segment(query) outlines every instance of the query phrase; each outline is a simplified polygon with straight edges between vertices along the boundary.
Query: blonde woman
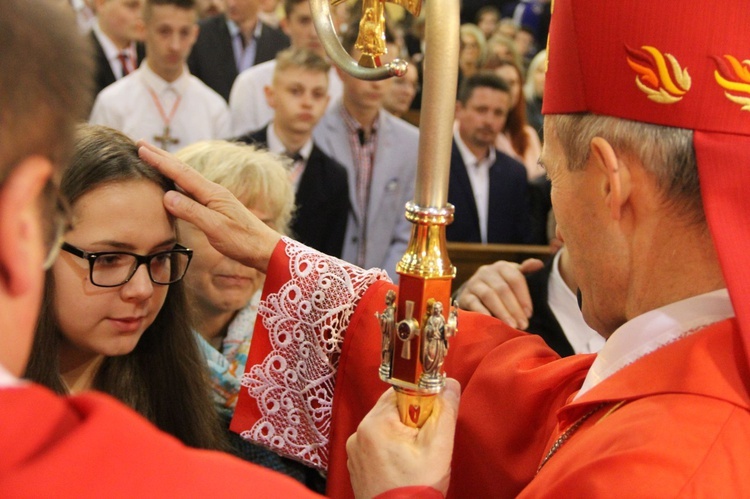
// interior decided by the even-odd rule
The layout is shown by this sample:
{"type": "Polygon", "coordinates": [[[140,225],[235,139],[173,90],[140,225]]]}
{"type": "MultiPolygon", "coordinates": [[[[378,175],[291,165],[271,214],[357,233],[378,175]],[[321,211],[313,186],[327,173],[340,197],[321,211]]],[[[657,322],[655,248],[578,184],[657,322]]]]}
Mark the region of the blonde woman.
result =
{"type": "Polygon", "coordinates": [[[459,80],[467,78],[475,74],[483,68],[487,58],[487,43],[484,34],[480,28],[474,24],[467,23],[460,26],[460,41],[459,64],[459,80]]]}
{"type": "MultiPolygon", "coordinates": [[[[197,340],[208,365],[214,405],[227,427],[233,414],[241,386],[240,380],[244,372],[265,275],[223,255],[213,248],[204,233],[192,224],[180,220],[178,227],[182,242],[194,251],[191,266],[184,279],[197,340]]],[[[208,179],[225,187],[262,221],[282,234],[287,235],[294,206],[294,191],[284,159],[265,150],[243,144],[216,140],[199,142],[178,151],[177,156],[208,179]]],[[[318,473],[298,463],[281,457],[267,450],[244,441],[237,435],[230,432],[229,436],[236,453],[244,459],[287,474],[321,492],[323,480],[318,473]]]]}
{"type": "Polygon", "coordinates": [[[543,140],[543,124],[542,107],[545,81],[546,77],[547,56],[546,49],[538,53],[532,60],[527,71],[526,81],[524,85],[524,94],[526,99],[527,117],[529,123],[539,134],[540,140],[543,140]]]}

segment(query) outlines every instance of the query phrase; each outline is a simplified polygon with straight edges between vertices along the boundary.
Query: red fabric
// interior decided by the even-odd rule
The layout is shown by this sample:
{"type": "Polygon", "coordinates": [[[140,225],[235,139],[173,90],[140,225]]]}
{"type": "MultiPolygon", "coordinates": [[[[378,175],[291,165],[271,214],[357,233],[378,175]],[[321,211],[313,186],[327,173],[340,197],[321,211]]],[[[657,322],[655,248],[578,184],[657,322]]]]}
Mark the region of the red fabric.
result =
{"type": "Polygon", "coordinates": [[[0,441],[4,442],[0,460],[0,497],[197,497],[230,496],[250,494],[254,497],[319,497],[292,479],[221,453],[189,449],[172,437],[160,432],[138,415],[107,396],[95,394],[64,398],[55,395],[43,388],[31,384],[23,387],[0,389],[0,441]]]}
{"type": "Polygon", "coordinates": [[[750,397],[748,390],[749,374],[736,321],[727,319],[661,349],[626,368],[559,412],[561,428],[565,428],[601,401],[626,402],[619,409],[605,417],[610,405],[591,418],[563,445],[520,496],[529,497],[750,497],[750,482],[745,474],[750,467],[750,397]]]}
{"type": "Polygon", "coordinates": [[[426,486],[410,486],[391,490],[378,495],[373,499],[443,499],[444,497],[442,493],[432,487],[426,486]]]}
{"type": "MultiPolygon", "coordinates": [[[[744,358],[737,323],[733,320],[723,321],[662,348],[621,370],[574,403],[568,403],[580,387],[595,356],[581,355],[560,359],[538,336],[518,332],[489,317],[459,311],[457,336],[451,341],[445,372],[460,381],[463,391],[457,427],[449,497],[514,497],[520,494],[557,497],[632,496],[674,497],[682,494],[723,497],[750,497],[750,483],[743,474],[750,467],[750,397],[748,388],[750,373],[744,358]],[[535,477],[538,466],[558,435],[582,416],[603,402],[609,404],[585,423],[535,477]],[[604,417],[611,406],[622,401],[627,402],[610,416],[604,417]]],[[[339,362],[330,427],[328,493],[331,497],[352,497],[344,450],[347,439],[386,388],[377,375],[380,355],[380,332],[375,312],[383,309],[385,293],[394,286],[376,281],[359,302],[347,330],[339,362]]]]}
{"type": "MultiPolygon", "coordinates": [[[[445,365],[446,372],[462,384],[463,392],[456,438],[456,451],[452,466],[451,491],[459,491],[461,497],[483,497],[501,485],[511,498],[531,479],[556,423],[554,413],[580,386],[593,358],[589,356],[570,357],[553,364],[549,363],[560,358],[537,336],[519,332],[494,319],[475,314],[459,312],[459,333],[452,339],[445,365]],[[504,376],[495,366],[512,366],[513,376],[504,376]],[[505,456],[504,467],[494,466],[493,456],[505,456]],[[493,437],[499,425],[506,429],[503,440],[493,437]]],[[[346,465],[345,442],[388,385],[378,379],[380,337],[374,313],[383,308],[385,291],[394,287],[380,282],[373,285],[359,304],[348,330],[340,361],[334,400],[327,496],[336,497],[353,497],[346,465]]]]}
{"type": "MultiPolygon", "coordinates": [[[[748,84],[732,68],[725,56],[730,55],[741,61],[749,58],[747,27],[750,23],[750,11],[746,0],[724,0],[720,4],[696,0],[635,0],[624,2],[620,0],[555,0],[550,29],[548,61],[543,108],[544,114],[554,114],[586,112],[696,130],[750,134],[750,114],[725,96],[725,90],[717,81],[715,74],[717,69],[729,79],[748,84]],[[657,60],[644,46],[654,48],[663,55],[672,54],[683,70],[687,69],[691,82],[682,99],[670,105],[654,101],[636,84],[636,77],[648,88],[663,88],[669,94],[670,83],[680,86],[670,62],[666,59],[665,72],[659,72],[657,60]],[[643,66],[647,77],[633,68],[643,66]]],[[[738,94],[750,98],[750,93],[732,92],[738,94]]]]}
{"type": "Polygon", "coordinates": [[[733,307],[744,333],[746,358],[750,359],[750,267],[747,263],[747,252],[750,247],[750,210],[748,190],[750,183],[750,137],[728,134],[695,132],[694,139],[700,178],[704,209],[717,251],[725,280],[729,289],[733,307]]]}
{"type": "MultiPolygon", "coordinates": [[[[591,356],[581,356],[563,361],[550,368],[548,362],[560,358],[537,336],[518,332],[497,321],[473,314],[459,313],[459,336],[452,340],[445,366],[448,373],[464,385],[464,400],[482,414],[494,413],[496,393],[506,393],[515,400],[525,399],[530,404],[518,407],[514,404],[507,409],[513,414],[519,426],[515,431],[517,438],[499,452],[512,457],[514,464],[508,478],[501,478],[500,482],[510,482],[516,491],[528,481],[555,425],[554,409],[562,405],[570,393],[578,389],[591,362],[591,356]],[[519,365],[518,375],[496,391],[486,391],[479,367],[510,361],[519,365]],[[537,380],[534,393],[528,393],[528,382],[537,380]],[[538,421],[534,432],[529,432],[527,421],[538,421]],[[493,347],[503,344],[504,349],[490,352],[493,347]],[[568,379],[561,381],[557,375],[562,372],[568,379]],[[539,421],[539,414],[545,414],[545,421],[539,421]],[[537,452],[525,452],[534,447],[537,452]]],[[[328,493],[335,497],[347,497],[352,495],[346,465],[345,442],[388,385],[380,381],[378,375],[381,336],[375,312],[383,310],[385,292],[394,287],[382,281],[375,281],[366,290],[362,299],[355,299],[348,305],[357,305],[350,318],[348,309],[337,322],[346,335],[337,364],[331,416],[321,422],[327,447],[325,453],[330,473],[328,493]]],[[[282,242],[274,252],[264,290],[264,298],[281,299],[280,289],[289,284],[291,259],[286,255],[300,251],[282,242]]],[[[278,354],[265,336],[268,332],[263,323],[296,322],[284,309],[274,309],[277,315],[265,317],[257,322],[247,368],[249,373],[255,369],[254,363],[266,362],[278,354]]],[[[264,399],[254,400],[246,389],[242,391],[233,422],[244,421],[238,429],[242,431],[253,427],[258,419],[258,404],[266,403],[264,399]]],[[[481,447],[485,438],[484,418],[471,418],[458,430],[466,433],[460,439],[481,447]]],[[[487,481],[497,478],[494,470],[484,467],[481,455],[461,456],[474,475],[482,473],[487,481]]],[[[356,274],[357,269],[339,260],[315,262],[322,267],[343,267],[335,271],[336,275],[356,274]]],[[[323,368],[328,362],[326,357],[315,354],[305,357],[284,358],[285,365],[293,365],[300,361],[310,362],[315,358],[323,368]]],[[[304,344],[313,344],[319,341],[306,334],[319,334],[318,330],[293,327],[302,334],[294,340],[304,344]]],[[[295,289],[316,290],[309,282],[302,283],[300,279],[312,279],[311,274],[306,277],[295,276],[295,289]]],[[[312,417],[311,408],[304,404],[296,408],[299,421],[312,417]]],[[[300,433],[288,426],[275,428],[276,433],[300,433]]],[[[297,296],[296,300],[309,301],[311,296],[297,296]]]]}
{"type": "MultiPolygon", "coordinates": [[[[685,491],[719,497],[745,497],[750,495],[750,481],[737,475],[750,468],[750,398],[746,381],[750,378],[742,353],[736,322],[725,321],[655,352],[626,368],[559,412],[579,387],[594,356],[577,356],[560,359],[536,337],[513,331],[493,319],[464,312],[459,315],[459,334],[452,341],[445,371],[463,385],[449,497],[514,497],[518,495],[559,497],[638,496],[674,497],[685,491]],[[562,448],[535,479],[536,469],[562,427],[566,428],[602,401],[629,402],[596,426],[606,410],[592,418],[562,448]]],[[[365,296],[350,327],[341,360],[336,389],[328,485],[328,494],[334,497],[352,497],[346,468],[345,441],[385,387],[377,378],[378,338],[372,312],[382,307],[385,285],[378,284],[365,296]]]]}

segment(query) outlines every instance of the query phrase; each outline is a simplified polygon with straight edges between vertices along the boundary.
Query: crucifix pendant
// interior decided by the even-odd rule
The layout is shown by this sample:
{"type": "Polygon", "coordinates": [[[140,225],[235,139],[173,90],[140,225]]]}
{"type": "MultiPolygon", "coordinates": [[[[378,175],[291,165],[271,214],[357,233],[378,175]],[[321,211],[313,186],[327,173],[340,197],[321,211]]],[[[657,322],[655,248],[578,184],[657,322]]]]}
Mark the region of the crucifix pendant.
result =
{"type": "Polygon", "coordinates": [[[164,130],[162,135],[155,135],[154,140],[159,143],[161,148],[166,150],[169,145],[175,145],[179,143],[179,139],[170,135],[170,129],[169,125],[165,125],[164,130]]]}

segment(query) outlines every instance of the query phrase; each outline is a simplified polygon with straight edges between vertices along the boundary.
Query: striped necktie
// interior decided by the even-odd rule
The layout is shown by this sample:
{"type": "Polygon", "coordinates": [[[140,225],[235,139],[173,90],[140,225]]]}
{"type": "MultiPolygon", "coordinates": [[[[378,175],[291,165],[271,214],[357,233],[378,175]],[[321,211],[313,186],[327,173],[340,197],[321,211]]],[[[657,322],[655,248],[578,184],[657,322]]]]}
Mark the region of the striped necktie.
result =
{"type": "Polygon", "coordinates": [[[121,64],[122,70],[122,77],[127,76],[130,72],[130,59],[129,55],[125,52],[120,52],[117,57],[121,64]]]}

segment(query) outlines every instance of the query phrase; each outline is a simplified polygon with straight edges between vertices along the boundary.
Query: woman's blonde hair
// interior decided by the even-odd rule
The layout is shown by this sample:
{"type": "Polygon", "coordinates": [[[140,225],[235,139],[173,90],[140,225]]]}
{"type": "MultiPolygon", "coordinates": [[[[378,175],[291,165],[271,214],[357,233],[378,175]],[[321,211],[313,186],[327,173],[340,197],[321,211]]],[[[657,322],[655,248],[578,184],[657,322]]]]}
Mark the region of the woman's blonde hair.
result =
{"type": "Polygon", "coordinates": [[[531,101],[536,97],[542,97],[537,94],[534,84],[534,74],[541,64],[546,64],[547,60],[547,53],[545,49],[536,54],[530,63],[526,73],[525,84],[524,82],[523,92],[527,100],[531,101]]]}
{"type": "Polygon", "coordinates": [[[460,25],[460,36],[468,35],[473,37],[477,42],[479,50],[479,57],[477,63],[477,67],[480,68],[484,66],[488,56],[488,49],[486,37],[482,31],[476,24],[467,23],[460,25]]]}
{"type": "Polygon", "coordinates": [[[205,178],[225,187],[241,202],[250,209],[256,209],[266,212],[271,216],[273,228],[285,235],[289,234],[289,226],[294,207],[294,191],[286,165],[287,159],[254,146],[220,140],[209,140],[195,143],[179,151],[176,156],[202,174],[205,178]]]}

